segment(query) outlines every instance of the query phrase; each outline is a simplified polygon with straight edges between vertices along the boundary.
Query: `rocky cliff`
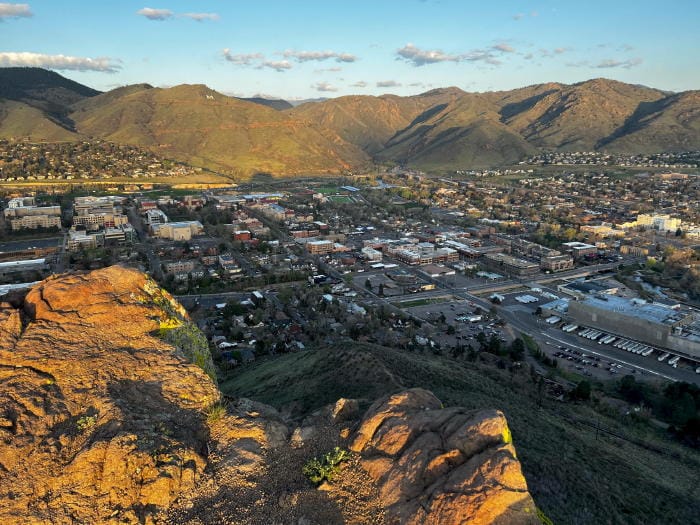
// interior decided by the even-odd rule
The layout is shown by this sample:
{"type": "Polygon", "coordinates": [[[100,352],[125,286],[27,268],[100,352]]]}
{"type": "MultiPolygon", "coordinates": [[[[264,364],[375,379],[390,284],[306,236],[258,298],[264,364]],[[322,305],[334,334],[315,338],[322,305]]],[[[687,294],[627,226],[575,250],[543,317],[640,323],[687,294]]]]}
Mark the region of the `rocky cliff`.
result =
{"type": "Polygon", "coordinates": [[[356,401],[342,400],[298,422],[284,420],[273,408],[245,399],[223,400],[214,382],[211,359],[201,337],[178,304],[143,274],[119,266],[84,274],[71,274],[45,280],[26,295],[0,304],[0,523],[95,523],[292,523],[296,524],[359,523],[539,523],[503,414],[495,411],[472,411],[443,407],[431,392],[415,389],[377,400],[362,417],[356,401]],[[302,473],[304,463],[336,447],[351,451],[333,479],[316,488],[302,473]]]}

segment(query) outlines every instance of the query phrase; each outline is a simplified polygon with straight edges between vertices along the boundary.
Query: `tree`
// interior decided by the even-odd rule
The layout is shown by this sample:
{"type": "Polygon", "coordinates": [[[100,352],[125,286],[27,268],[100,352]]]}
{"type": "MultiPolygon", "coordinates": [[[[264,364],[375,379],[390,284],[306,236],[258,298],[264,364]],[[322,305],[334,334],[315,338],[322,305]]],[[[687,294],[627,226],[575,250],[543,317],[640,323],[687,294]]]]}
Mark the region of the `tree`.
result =
{"type": "Polygon", "coordinates": [[[571,395],[574,399],[585,400],[590,399],[591,391],[591,386],[590,382],[586,380],[581,380],[577,385],[571,393],[571,395]]]}
{"type": "Polygon", "coordinates": [[[525,346],[523,340],[520,338],[516,338],[510,345],[509,351],[511,358],[515,361],[520,361],[524,358],[525,350],[525,346]]]}
{"type": "Polygon", "coordinates": [[[452,325],[448,325],[446,333],[449,335],[454,335],[456,331],[454,326],[452,325]]]}

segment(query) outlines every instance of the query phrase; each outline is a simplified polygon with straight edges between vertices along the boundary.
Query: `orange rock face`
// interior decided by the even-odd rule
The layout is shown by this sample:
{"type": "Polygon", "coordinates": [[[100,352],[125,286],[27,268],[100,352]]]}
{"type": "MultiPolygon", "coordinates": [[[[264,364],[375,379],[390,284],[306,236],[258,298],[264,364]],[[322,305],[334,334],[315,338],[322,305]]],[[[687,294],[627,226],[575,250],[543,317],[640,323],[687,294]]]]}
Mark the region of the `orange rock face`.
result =
{"type": "Polygon", "coordinates": [[[206,444],[210,434],[202,410],[219,399],[218,389],[203,371],[180,356],[174,348],[153,335],[164,316],[177,314],[175,303],[167,314],[162,308],[169,299],[139,272],[113,267],[83,275],[69,275],[43,281],[28,294],[20,311],[7,304],[0,305],[0,523],[68,523],[137,522],[148,514],[148,509],[168,504],[181,493],[191,489],[206,464],[206,444]]]}
{"type": "Polygon", "coordinates": [[[535,505],[530,495],[512,444],[506,421],[502,413],[494,410],[470,411],[459,408],[443,408],[439,400],[430,392],[420,389],[412,389],[377,401],[370,408],[352,438],[350,449],[361,455],[361,464],[378,486],[388,523],[405,524],[538,524],[535,505]]]}

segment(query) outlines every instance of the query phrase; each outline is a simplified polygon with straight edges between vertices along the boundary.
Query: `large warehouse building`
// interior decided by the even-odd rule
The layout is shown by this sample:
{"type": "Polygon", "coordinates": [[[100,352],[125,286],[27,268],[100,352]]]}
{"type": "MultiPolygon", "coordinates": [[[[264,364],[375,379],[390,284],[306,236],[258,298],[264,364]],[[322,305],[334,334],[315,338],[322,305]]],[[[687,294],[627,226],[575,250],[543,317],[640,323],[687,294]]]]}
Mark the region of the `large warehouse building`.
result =
{"type": "Polygon", "coordinates": [[[631,300],[611,295],[597,295],[587,297],[581,301],[569,301],[568,314],[578,324],[592,327],[686,355],[695,359],[700,359],[700,320],[693,312],[675,310],[661,305],[649,303],[638,299],[631,300]]]}

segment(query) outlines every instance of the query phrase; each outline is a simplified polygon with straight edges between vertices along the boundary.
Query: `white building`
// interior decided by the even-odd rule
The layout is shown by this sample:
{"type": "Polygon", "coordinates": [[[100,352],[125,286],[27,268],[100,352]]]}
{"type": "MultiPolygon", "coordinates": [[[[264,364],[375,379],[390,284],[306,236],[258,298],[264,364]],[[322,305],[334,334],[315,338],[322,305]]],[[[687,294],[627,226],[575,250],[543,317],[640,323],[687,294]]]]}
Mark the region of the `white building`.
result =
{"type": "Polygon", "coordinates": [[[163,224],[155,224],[151,225],[151,230],[154,236],[160,238],[178,241],[187,241],[194,237],[203,233],[203,225],[198,221],[185,221],[181,222],[171,222],[163,224]]]}

